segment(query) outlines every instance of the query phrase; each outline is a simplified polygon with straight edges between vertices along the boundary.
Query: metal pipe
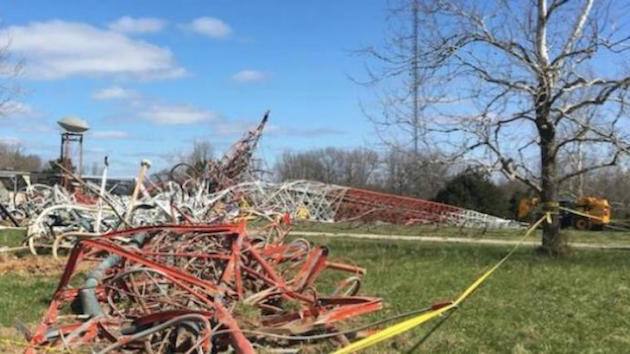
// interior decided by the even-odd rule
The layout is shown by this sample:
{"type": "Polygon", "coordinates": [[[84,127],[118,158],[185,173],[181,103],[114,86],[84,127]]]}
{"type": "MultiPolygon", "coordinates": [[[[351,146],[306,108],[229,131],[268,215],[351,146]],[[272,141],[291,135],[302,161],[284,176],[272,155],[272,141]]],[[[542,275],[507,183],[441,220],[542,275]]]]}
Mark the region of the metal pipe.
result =
{"type": "MultiPolygon", "coordinates": [[[[107,257],[95,268],[87,275],[84,288],[79,291],[79,296],[84,314],[94,317],[104,315],[104,314],[97,298],[95,289],[104,277],[107,270],[119,264],[122,258],[121,256],[113,254],[107,257]]],[[[141,233],[133,237],[130,247],[138,249],[148,235],[145,233],[141,233]]]]}
{"type": "Polygon", "coordinates": [[[102,217],[103,202],[102,197],[105,193],[106,184],[107,180],[108,164],[108,158],[109,157],[105,156],[104,161],[105,168],[104,166],[101,182],[100,191],[98,202],[98,211],[94,227],[95,232],[98,233],[100,232],[100,229],[102,217]]]}

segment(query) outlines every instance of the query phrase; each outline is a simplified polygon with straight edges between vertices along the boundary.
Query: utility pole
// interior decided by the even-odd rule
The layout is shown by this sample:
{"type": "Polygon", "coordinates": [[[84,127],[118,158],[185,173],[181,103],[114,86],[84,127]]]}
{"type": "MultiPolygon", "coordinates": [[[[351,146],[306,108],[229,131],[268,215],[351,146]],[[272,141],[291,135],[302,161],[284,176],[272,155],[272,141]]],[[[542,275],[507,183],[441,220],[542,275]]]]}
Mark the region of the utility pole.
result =
{"type": "Polygon", "coordinates": [[[419,82],[420,78],[419,71],[418,54],[419,18],[418,0],[411,0],[412,24],[412,59],[411,71],[412,80],[413,118],[413,137],[412,135],[413,143],[413,151],[416,156],[419,152],[419,126],[420,122],[419,111],[419,82]]]}

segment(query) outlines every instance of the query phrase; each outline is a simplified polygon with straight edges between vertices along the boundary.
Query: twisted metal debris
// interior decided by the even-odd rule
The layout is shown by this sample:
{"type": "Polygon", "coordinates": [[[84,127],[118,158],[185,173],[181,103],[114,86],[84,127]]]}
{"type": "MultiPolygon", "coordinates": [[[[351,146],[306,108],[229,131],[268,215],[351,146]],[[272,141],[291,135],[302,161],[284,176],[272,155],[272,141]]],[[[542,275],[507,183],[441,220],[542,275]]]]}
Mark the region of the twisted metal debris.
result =
{"type": "Polygon", "coordinates": [[[27,235],[31,249],[35,253],[35,244],[52,244],[56,246],[70,247],[76,238],[74,234],[83,232],[92,233],[99,228],[103,232],[116,230],[126,226],[157,225],[166,223],[191,224],[226,222],[238,217],[256,216],[271,220],[274,215],[288,213],[295,219],[322,222],[364,221],[369,222],[379,221],[400,224],[432,224],[479,228],[521,228],[521,223],[449,205],[411,198],[305,180],[293,181],[277,184],[259,181],[241,183],[214,193],[208,193],[207,179],[188,179],[183,185],[169,180],[150,194],[144,186],[140,185],[142,196],[132,204],[133,198],[105,195],[101,199],[107,201],[107,205],[101,205],[78,203],[75,196],[68,195],[57,187],[52,189],[58,196],[51,202],[37,205],[42,211],[29,221],[27,235]]]}
{"type": "Polygon", "coordinates": [[[227,214],[225,207],[209,203],[208,197],[213,191],[231,186],[250,176],[250,162],[270,113],[266,112],[258,126],[247,133],[218,161],[207,161],[203,171],[199,171],[194,167],[183,163],[174,166],[169,175],[170,179],[153,181],[143,177],[151,164],[144,160],[133,193],[130,197],[113,195],[104,191],[105,177],[100,187],[92,183],[84,181],[63,166],[58,167],[83,187],[71,193],[59,185],[52,187],[40,185],[27,186],[25,196],[25,202],[14,208],[14,213],[27,223],[27,240],[32,253],[36,254],[36,245],[53,244],[55,256],[59,247],[71,247],[76,239],[76,233],[93,233],[113,231],[124,227],[144,225],[157,225],[167,223],[208,223],[228,220],[238,214],[232,207],[227,214]]]}
{"type": "Polygon", "coordinates": [[[421,199],[401,196],[305,180],[297,180],[277,184],[258,181],[241,183],[209,196],[210,202],[244,199],[252,209],[280,212],[290,212],[293,218],[323,222],[341,222],[359,220],[367,222],[379,221],[397,224],[437,224],[461,227],[494,228],[522,228],[520,223],[467,209],[421,199]]]}
{"type": "Polygon", "coordinates": [[[357,335],[355,330],[338,331],[338,325],[351,318],[379,310],[383,306],[379,298],[358,296],[365,269],[329,260],[329,249],[300,239],[290,241],[286,238],[291,220],[298,219],[322,222],[361,221],[378,221],[401,224],[431,224],[494,228],[521,227],[517,223],[469,210],[423,200],[304,180],[274,183],[256,180],[252,171],[252,157],[268,119],[268,111],[258,126],[246,134],[221,159],[194,166],[183,163],[175,165],[165,178],[145,178],[151,163],[143,161],[131,196],[114,195],[105,190],[107,167],[100,186],[85,181],[62,165],[58,166],[77,186],[72,192],[60,186],[27,185],[21,203],[12,203],[10,214],[16,221],[27,225],[27,240],[33,254],[42,245],[51,245],[55,258],[61,248],[70,250],[67,264],[46,314],[33,334],[27,332],[28,353],[52,350],[88,350],[94,353],[128,352],[169,353],[252,353],[257,350],[292,349],[325,341],[336,345],[347,344],[346,334],[357,335]],[[246,231],[245,222],[253,219],[264,224],[253,233],[246,231]],[[330,286],[333,279],[339,280],[336,286],[330,286]]]}
{"type": "Polygon", "coordinates": [[[238,224],[149,226],[113,232],[97,237],[87,237],[78,242],[71,251],[67,265],[46,315],[31,337],[27,353],[34,353],[39,349],[66,349],[89,348],[92,352],[103,353],[127,351],[158,353],[202,353],[235,351],[239,353],[254,353],[257,348],[284,348],[329,339],[337,343],[347,343],[346,338],[337,332],[336,324],[349,318],[379,310],[382,305],[379,298],[356,296],[365,270],[352,265],[328,261],[329,250],[322,246],[312,246],[305,240],[285,241],[286,232],[280,223],[271,224],[269,233],[251,236],[246,232],[244,223],[238,224]],[[324,296],[316,281],[328,271],[346,272],[348,276],[332,291],[324,296]],[[73,306],[81,309],[78,315],[65,315],[73,306]],[[86,276],[82,269],[92,269],[86,276]]]}
{"type": "Polygon", "coordinates": [[[483,228],[520,228],[519,223],[470,210],[424,200],[304,180],[273,183],[256,180],[252,172],[251,159],[270,115],[267,111],[257,127],[248,132],[219,160],[206,162],[203,166],[193,166],[183,163],[175,165],[166,178],[144,179],[149,163],[144,161],[131,197],[111,194],[104,190],[106,171],[101,186],[82,180],[63,166],[58,166],[80,186],[71,193],[59,185],[49,186],[37,184],[26,186],[21,203],[14,203],[10,214],[28,227],[27,240],[32,252],[36,253],[37,245],[53,245],[55,255],[59,247],[71,248],[79,234],[108,232],[132,226],[168,224],[189,224],[227,222],[239,216],[254,215],[267,218],[278,213],[289,213],[293,218],[322,222],[360,221],[371,222],[377,221],[401,224],[431,224],[483,228]]]}
{"type": "Polygon", "coordinates": [[[244,194],[225,192],[242,180],[247,171],[252,154],[267,119],[266,114],[259,127],[248,134],[218,163],[206,165],[203,173],[197,173],[189,166],[175,166],[168,181],[143,180],[150,163],[144,161],[131,197],[115,196],[88,182],[59,166],[83,187],[80,193],[71,194],[59,187],[43,188],[42,198],[30,198],[30,202],[41,201],[29,209],[38,213],[29,220],[28,237],[33,253],[35,241],[52,240],[55,257],[59,246],[71,247],[66,267],[44,318],[33,333],[26,333],[29,344],[26,353],[52,350],[88,350],[92,352],[206,353],[225,352],[252,353],[259,349],[289,348],[325,340],[344,345],[349,341],[335,326],[347,319],[379,310],[382,306],[380,298],[357,296],[365,270],[353,265],[328,261],[327,247],[313,246],[306,240],[285,241],[291,218],[277,206],[259,210],[244,194]],[[317,280],[331,271],[347,273],[333,290],[323,291],[317,280]],[[266,221],[267,225],[252,235],[246,231],[244,220],[253,217],[266,221]]]}

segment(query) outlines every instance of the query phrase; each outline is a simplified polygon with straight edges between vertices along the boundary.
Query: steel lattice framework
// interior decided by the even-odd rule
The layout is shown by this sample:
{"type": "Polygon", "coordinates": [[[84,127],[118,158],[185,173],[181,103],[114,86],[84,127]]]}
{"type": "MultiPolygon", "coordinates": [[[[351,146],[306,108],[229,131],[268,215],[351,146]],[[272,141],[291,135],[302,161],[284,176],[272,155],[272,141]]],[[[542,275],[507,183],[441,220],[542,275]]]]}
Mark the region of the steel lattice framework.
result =
{"type": "Polygon", "coordinates": [[[223,189],[243,181],[249,175],[252,158],[267,122],[270,112],[267,110],[257,127],[249,131],[238,141],[229,150],[220,160],[216,162],[208,161],[208,173],[205,178],[211,179],[216,189],[223,189]]]}
{"type": "Polygon", "coordinates": [[[251,208],[262,211],[289,212],[294,218],[325,222],[337,222],[357,220],[373,222],[378,221],[400,224],[441,224],[461,227],[514,228],[522,227],[520,223],[467,209],[421,199],[390,194],[305,180],[298,180],[277,184],[257,181],[239,184],[213,195],[211,204],[219,200],[246,200],[251,208]]]}

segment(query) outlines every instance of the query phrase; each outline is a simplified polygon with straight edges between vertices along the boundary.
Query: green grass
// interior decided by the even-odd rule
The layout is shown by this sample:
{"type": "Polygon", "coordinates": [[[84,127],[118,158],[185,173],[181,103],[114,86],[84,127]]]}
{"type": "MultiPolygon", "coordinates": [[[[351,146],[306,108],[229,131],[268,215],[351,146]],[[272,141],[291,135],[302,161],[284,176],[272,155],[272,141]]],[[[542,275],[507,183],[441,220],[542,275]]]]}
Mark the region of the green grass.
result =
{"type": "MultiPolygon", "coordinates": [[[[628,327],[630,315],[630,258],[626,252],[614,251],[578,251],[568,259],[552,259],[535,255],[530,248],[520,250],[481,287],[423,346],[424,352],[463,353],[475,352],[494,353],[517,352],[569,353],[574,352],[627,352],[630,342],[628,327]]],[[[318,240],[331,246],[332,256],[355,261],[368,269],[362,293],[383,297],[386,309],[368,319],[382,318],[445,300],[454,298],[467,287],[486,269],[500,259],[509,250],[503,247],[471,246],[420,243],[356,240],[318,240]]],[[[410,347],[431,325],[430,323],[413,332],[373,348],[372,353],[389,353],[410,347]]]]}
{"type": "MultiPolygon", "coordinates": [[[[49,303],[53,292],[58,282],[58,276],[53,277],[7,273],[5,274],[0,274],[0,326],[5,327],[13,327],[17,321],[30,324],[38,322],[49,303]]],[[[0,230],[0,246],[12,247],[16,247],[21,245],[25,235],[25,230],[8,229],[0,230]]],[[[22,256],[28,253],[28,251],[14,252],[12,254],[22,256]]]]}
{"type": "MultiPolygon", "coordinates": [[[[523,235],[523,230],[482,229],[462,228],[443,226],[417,225],[409,226],[389,224],[343,223],[329,223],[297,222],[293,229],[297,231],[329,232],[334,233],[364,233],[388,235],[421,236],[457,237],[472,238],[503,239],[517,239],[523,235]]],[[[628,232],[614,231],[580,231],[571,228],[562,230],[568,237],[569,242],[592,243],[625,243],[630,244],[630,229],[628,232]]],[[[540,231],[537,236],[540,238],[540,231]]]]}
{"type": "Polygon", "coordinates": [[[38,276],[27,276],[11,274],[5,274],[0,276],[0,325],[4,327],[12,327],[17,321],[29,324],[37,323],[48,306],[55,288],[58,283],[58,278],[54,278],[38,276]]]}
{"type": "MultiPolygon", "coordinates": [[[[629,320],[630,314],[630,254],[623,251],[576,250],[572,256],[562,259],[554,259],[536,255],[531,248],[521,248],[420,348],[425,352],[460,353],[482,352],[487,353],[569,353],[576,352],[599,353],[625,353],[630,346],[629,320]]],[[[383,297],[385,305],[384,310],[351,323],[350,327],[446,300],[452,300],[490,266],[496,263],[510,248],[499,246],[439,244],[421,242],[360,240],[317,237],[308,237],[313,243],[329,245],[332,259],[357,264],[368,269],[360,294],[383,297]]],[[[38,322],[47,306],[58,280],[58,276],[48,277],[5,274],[0,277],[0,326],[11,327],[17,319],[32,326],[38,322]]],[[[394,353],[406,350],[430,327],[431,323],[371,349],[367,353],[394,353]]],[[[330,290],[343,273],[332,271],[318,285],[321,290],[330,290]]]]}
{"type": "Polygon", "coordinates": [[[24,240],[25,234],[25,229],[5,229],[0,231],[0,246],[12,247],[16,247],[21,245],[24,240]]]}

